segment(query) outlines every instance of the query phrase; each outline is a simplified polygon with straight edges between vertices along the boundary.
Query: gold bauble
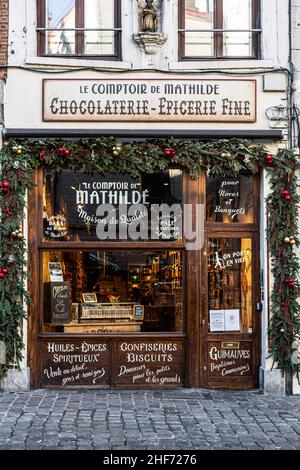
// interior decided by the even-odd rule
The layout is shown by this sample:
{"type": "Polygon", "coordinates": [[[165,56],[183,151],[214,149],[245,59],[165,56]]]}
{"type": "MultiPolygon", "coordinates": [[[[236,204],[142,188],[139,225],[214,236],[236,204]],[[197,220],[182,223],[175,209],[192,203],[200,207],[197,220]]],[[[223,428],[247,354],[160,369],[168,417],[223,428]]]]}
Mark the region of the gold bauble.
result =
{"type": "Polygon", "coordinates": [[[284,240],[285,243],[290,243],[290,238],[289,237],[285,237],[284,240]]]}
{"type": "Polygon", "coordinates": [[[16,152],[17,154],[21,154],[22,153],[22,149],[20,149],[18,148],[16,152]]]}
{"type": "Polygon", "coordinates": [[[18,148],[15,146],[11,149],[15,152],[16,152],[18,148]]]}
{"type": "Polygon", "coordinates": [[[227,155],[224,153],[225,152],[221,153],[221,157],[223,157],[223,158],[227,155]]]}
{"type": "Polygon", "coordinates": [[[120,155],[119,154],[119,151],[118,153],[115,149],[115,151],[113,151],[113,155],[116,156],[120,155]]]}
{"type": "Polygon", "coordinates": [[[290,244],[293,245],[296,243],[294,239],[292,240],[290,240],[290,244]]]}
{"type": "Polygon", "coordinates": [[[116,149],[119,153],[122,149],[122,147],[118,146],[117,145],[116,149]]]}
{"type": "Polygon", "coordinates": [[[12,232],[12,236],[15,237],[17,236],[17,234],[14,230],[14,232],[12,232]]]}
{"type": "Polygon", "coordinates": [[[17,148],[18,150],[22,150],[22,146],[18,146],[17,148]]]}
{"type": "Polygon", "coordinates": [[[20,231],[18,234],[18,238],[20,239],[23,238],[23,235],[20,231]]]}

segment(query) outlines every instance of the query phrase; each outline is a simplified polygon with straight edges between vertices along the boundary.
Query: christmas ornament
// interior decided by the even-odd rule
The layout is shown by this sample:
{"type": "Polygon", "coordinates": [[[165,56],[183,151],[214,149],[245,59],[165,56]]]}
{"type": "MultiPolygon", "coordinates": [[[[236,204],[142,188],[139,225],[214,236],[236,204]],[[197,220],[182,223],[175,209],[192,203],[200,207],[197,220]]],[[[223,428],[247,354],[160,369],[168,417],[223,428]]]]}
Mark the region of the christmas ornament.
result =
{"type": "Polygon", "coordinates": [[[273,155],[269,154],[266,154],[265,157],[265,162],[267,166],[273,166],[273,155]]]}
{"type": "Polygon", "coordinates": [[[289,195],[289,191],[286,189],[281,192],[281,196],[283,199],[287,199],[285,198],[289,195]]]}
{"type": "Polygon", "coordinates": [[[64,155],[67,156],[70,154],[70,151],[67,149],[64,150],[64,155]]]}
{"type": "Polygon", "coordinates": [[[39,157],[40,161],[44,161],[45,159],[45,152],[43,151],[41,151],[39,155],[39,157]]]}
{"type": "Polygon", "coordinates": [[[291,201],[292,197],[289,193],[285,198],[286,201],[289,202],[291,201]]]}
{"type": "Polygon", "coordinates": [[[290,243],[290,238],[289,237],[285,237],[284,240],[285,243],[288,244],[290,243]]]}
{"type": "Polygon", "coordinates": [[[8,216],[8,217],[12,215],[12,213],[10,208],[6,208],[6,216],[8,216]]]}
{"type": "Polygon", "coordinates": [[[5,279],[6,276],[5,275],[3,272],[0,272],[0,279],[5,279]]]}
{"type": "Polygon", "coordinates": [[[292,237],[290,237],[290,243],[291,245],[295,245],[296,242],[294,238],[292,237]]]}
{"type": "Polygon", "coordinates": [[[173,147],[169,149],[166,149],[165,152],[165,156],[168,157],[174,157],[175,153],[175,149],[173,147]]]}
{"type": "Polygon", "coordinates": [[[123,148],[119,145],[115,146],[113,148],[113,154],[114,156],[118,156],[120,153],[122,149],[123,148]]]}
{"type": "Polygon", "coordinates": [[[12,148],[14,152],[18,154],[22,154],[23,147],[21,146],[15,146],[12,148]]]}
{"type": "Polygon", "coordinates": [[[295,281],[291,278],[289,278],[285,280],[285,284],[292,288],[296,287],[295,286],[295,281]]]}
{"type": "Polygon", "coordinates": [[[63,147],[59,147],[61,148],[58,148],[58,152],[60,156],[63,156],[64,154],[65,149],[63,147]]]}
{"type": "Polygon", "coordinates": [[[23,233],[21,229],[17,231],[13,231],[12,233],[12,237],[21,239],[22,237],[23,239],[23,233]]]}
{"type": "Polygon", "coordinates": [[[13,168],[15,169],[19,169],[20,167],[20,163],[17,159],[13,164],[13,168]]]}
{"type": "Polygon", "coordinates": [[[286,332],[285,331],[284,328],[281,328],[280,331],[282,333],[286,332]]]}

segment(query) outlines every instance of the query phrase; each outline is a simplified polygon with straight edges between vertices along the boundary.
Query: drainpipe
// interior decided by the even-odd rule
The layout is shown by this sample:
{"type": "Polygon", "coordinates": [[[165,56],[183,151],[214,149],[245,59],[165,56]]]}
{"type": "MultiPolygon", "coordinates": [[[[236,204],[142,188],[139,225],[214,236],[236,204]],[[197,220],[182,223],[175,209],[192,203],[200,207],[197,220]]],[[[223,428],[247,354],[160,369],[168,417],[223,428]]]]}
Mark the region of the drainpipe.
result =
{"type": "MultiPolygon", "coordinates": [[[[288,65],[290,72],[288,79],[288,97],[288,111],[289,109],[288,118],[288,144],[289,148],[293,148],[294,138],[297,138],[293,134],[293,116],[294,112],[293,107],[293,96],[294,90],[293,86],[294,78],[294,71],[292,59],[292,0],[289,0],[288,5],[288,28],[289,44],[288,65]]],[[[285,377],[285,386],[287,395],[293,395],[293,376],[286,372],[285,377]]]]}

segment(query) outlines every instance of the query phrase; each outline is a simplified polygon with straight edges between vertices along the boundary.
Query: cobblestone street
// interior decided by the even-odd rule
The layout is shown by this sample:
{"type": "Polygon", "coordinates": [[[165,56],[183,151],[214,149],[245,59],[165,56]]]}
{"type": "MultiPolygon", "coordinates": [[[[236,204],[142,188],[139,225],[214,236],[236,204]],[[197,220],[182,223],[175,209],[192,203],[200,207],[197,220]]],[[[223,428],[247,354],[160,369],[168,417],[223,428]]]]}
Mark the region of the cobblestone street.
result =
{"type": "Polygon", "coordinates": [[[0,393],[0,449],[26,449],[30,450],[55,449],[149,450],[231,449],[300,449],[300,396],[276,398],[265,396],[259,392],[233,392],[184,389],[171,391],[75,391],[37,390],[20,393],[0,393]]]}

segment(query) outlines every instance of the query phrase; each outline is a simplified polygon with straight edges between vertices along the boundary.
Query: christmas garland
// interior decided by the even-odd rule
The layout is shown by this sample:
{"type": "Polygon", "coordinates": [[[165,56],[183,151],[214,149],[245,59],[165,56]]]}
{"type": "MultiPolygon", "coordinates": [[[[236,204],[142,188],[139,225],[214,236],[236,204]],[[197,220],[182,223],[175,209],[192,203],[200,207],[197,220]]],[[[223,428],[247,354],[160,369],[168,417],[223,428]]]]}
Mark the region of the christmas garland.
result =
{"type": "Polygon", "coordinates": [[[291,361],[295,339],[300,336],[300,309],[297,299],[300,290],[298,282],[299,263],[294,248],[298,243],[297,233],[299,196],[297,195],[296,172],[299,168],[299,164],[292,150],[279,150],[277,155],[268,154],[263,146],[246,140],[234,139],[209,142],[187,141],[174,139],[124,143],[120,143],[110,136],[88,140],[27,140],[9,141],[0,151],[0,163],[1,167],[0,182],[1,223],[0,230],[0,340],[6,344],[6,365],[0,365],[0,378],[4,376],[8,367],[19,366],[24,348],[22,330],[26,306],[30,301],[24,282],[28,272],[26,246],[23,236],[22,224],[25,213],[26,192],[32,190],[32,176],[35,170],[41,166],[47,166],[57,170],[65,168],[87,172],[108,172],[125,173],[136,176],[142,172],[149,173],[166,170],[172,167],[180,168],[186,171],[195,179],[203,168],[214,175],[234,175],[240,172],[257,173],[262,167],[266,167],[270,175],[271,191],[267,201],[268,215],[268,237],[272,262],[272,272],[275,279],[271,299],[271,315],[269,331],[270,352],[277,367],[290,373],[299,373],[299,366],[291,361]]]}

